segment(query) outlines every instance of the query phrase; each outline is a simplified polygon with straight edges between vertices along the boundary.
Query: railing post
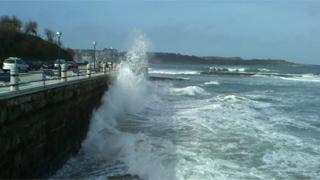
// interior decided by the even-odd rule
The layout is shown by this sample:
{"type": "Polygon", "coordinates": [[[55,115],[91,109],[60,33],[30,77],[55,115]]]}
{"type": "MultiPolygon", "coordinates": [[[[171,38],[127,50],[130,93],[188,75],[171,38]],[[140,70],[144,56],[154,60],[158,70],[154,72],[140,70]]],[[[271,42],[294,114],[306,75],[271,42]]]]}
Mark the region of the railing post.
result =
{"type": "Polygon", "coordinates": [[[61,80],[65,82],[66,80],[67,82],[67,66],[64,62],[64,64],[61,64],[61,80]]]}
{"type": "Polygon", "coordinates": [[[19,90],[19,74],[16,62],[15,62],[13,66],[10,70],[10,89],[11,91],[15,91],[19,90]]]}
{"type": "Polygon", "coordinates": [[[102,66],[101,68],[101,63],[103,62],[98,61],[97,64],[98,68],[97,71],[100,72],[101,72],[102,66]]]}
{"type": "Polygon", "coordinates": [[[45,87],[46,76],[45,71],[44,69],[42,72],[42,75],[43,87],[45,87]]]}
{"type": "Polygon", "coordinates": [[[108,71],[111,72],[112,68],[112,63],[110,62],[108,62],[108,71]]]}
{"type": "Polygon", "coordinates": [[[77,69],[77,77],[79,80],[80,73],[80,69],[78,67],[77,69]]]}
{"type": "Polygon", "coordinates": [[[106,62],[104,62],[103,65],[103,74],[106,74],[106,62]]]}
{"type": "Polygon", "coordinates": [[[89,62],[87,65],[87,77],[90,77],[91,75],[91,67],[89,62]]]}

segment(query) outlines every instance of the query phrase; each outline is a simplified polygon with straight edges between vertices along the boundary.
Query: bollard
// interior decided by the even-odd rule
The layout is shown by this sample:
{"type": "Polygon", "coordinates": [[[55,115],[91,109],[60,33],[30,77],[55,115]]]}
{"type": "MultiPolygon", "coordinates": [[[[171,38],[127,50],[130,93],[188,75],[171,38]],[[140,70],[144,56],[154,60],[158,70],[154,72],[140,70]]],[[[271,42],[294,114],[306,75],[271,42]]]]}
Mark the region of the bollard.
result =
{"type": "Polygon", "coordinates": [[[10,89],[11,91],[15,91],[19,90],[19,83],[18,85],[19,77],[19,73],[18,71],[16,61],[13,66],[10,70],[10,89]]]}
{"type": "Polygon", "coordinates": [[[58,67],[58,77],[61,78],[61,64],[59,62],[58,67]]]}
{"type": "Polygon", "coordinates": [[[103,74],[106,74],[106,62],[104,62],[103,65],[103,74]]]}
{"type": "Polygon", "coordinates": [[[67,65],[65,64],[61,64],[61,80],[65,82],[66,80],[67,82],[67,65]]]}
{"type": "Polygon", "coordinates": [[[116,69],[116,63],[111,64],[113,65],[113,70],[115,73],[116,69]]]}
{"type": "Polygon", "coordinates": [[[112,64],[111,62],[108,62],[108,71],[111,72],[112,64]]]}
{"type": "Polygon", "coordinates": [[[91,67],[89,62],[87,65],[87,77],[90,77],[91,75],[91,67]]]}

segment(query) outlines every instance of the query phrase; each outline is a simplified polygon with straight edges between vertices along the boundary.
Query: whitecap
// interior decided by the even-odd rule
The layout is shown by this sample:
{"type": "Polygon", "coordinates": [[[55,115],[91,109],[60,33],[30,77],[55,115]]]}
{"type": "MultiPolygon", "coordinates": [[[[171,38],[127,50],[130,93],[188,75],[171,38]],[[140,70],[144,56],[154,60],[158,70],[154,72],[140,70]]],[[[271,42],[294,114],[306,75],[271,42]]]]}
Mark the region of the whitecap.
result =
{"type": "Polygon", "coordinates": [[[208,95],[210,94],[203,89],[203,88],[196,86],[187,86],[189,87],[179,88],[172,88],[171,91],[173,94],[180,95],[187,95],[191,96],[198,95],[208,95]]]}
{"type": "Polygon", "coordinates": [[[303,75],[300,77],[280,77],[280,79],[284,80],[293,81],[308,82],[320,82],[320,77],[318,76],[306,74],[307,75],[303,75]]]}
{"type": "Polygon", "coordinates": [[[209,82],[205,82],[204,85],[220,85],[220,83],[216,81],[207,81],[209,82]]]}
{"type": "Polygon", "coordinates": [[[154,69],[150,68],[149,70],[149,74],[161,74],[176,75],[199,75],[200,73],[199,71],[189,70],[181,70],[165,69],[154,69]]]}

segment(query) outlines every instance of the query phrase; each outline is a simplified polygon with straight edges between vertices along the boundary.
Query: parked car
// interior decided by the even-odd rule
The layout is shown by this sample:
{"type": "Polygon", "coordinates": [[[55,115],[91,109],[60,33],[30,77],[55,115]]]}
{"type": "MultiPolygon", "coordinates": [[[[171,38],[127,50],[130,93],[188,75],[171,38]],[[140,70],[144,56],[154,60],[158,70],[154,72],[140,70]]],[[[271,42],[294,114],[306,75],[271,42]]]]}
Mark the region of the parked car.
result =
{"type": "Polygon", "coordinates": [[[27,62],[27,63],[29,66],[29,70],[39,70],[41,68],[42,64],[41,62],[27,62]]]}
{"type": "Polygon", "coordinates": [[[45,62],[47,63],[43,63],[41,67],[43,69],[54,69],[54,65],[51,61],[51,63],[49,62],[45,62]]]}
{"type": "Polygon", "coordinates": [[[19,72],[21,71],[24,72],[28,72],[29,68],[29,65],[24,62],[21,58],[13,57],[12,57],[5,59],[5,60],[3,64],[3,70],[6,71],[11,71],[9,70],[13,69],[14,65],[15,63],[19,72]]]}
{"type": "Polygon", "coordinates": [[[10,73],[6,72],[5,72],[2,70],[0,70],[0,82],[9,82],[10,80],[10,73]]]}
{"type": "Polygon", "coordinates": [[[54,68],[59,68],[60,65],[65,64],[66,64],[66,61],[63,59],[57,59],[54,63],[54,68]]]}
{"type": "Polygon", "coordinates": [[[72,61],[67,61],[68,69],[68,70],[73,69],[77,69],[78,68],[78,64],[72,61]]]}

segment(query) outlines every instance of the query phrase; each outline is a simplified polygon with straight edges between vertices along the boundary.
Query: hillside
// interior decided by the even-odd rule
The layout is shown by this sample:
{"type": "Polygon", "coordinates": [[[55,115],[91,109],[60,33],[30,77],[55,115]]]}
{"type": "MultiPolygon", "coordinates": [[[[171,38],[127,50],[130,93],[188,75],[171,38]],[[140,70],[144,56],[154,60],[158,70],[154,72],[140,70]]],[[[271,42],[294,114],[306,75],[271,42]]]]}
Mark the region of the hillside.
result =
{"type": "MultiPolygon", "coordinates": [[[[22,58],[26,60],[39,60],[43,61],[48,60],[53,60],[58,58],[58,54],[59,48],[56,44],[46,41],[37,36],[32,35],[19,32],[12,31],[0,30],[0,60],[3,60],[8,57],[18,57],[22,58]]],[[[61,54],[61,58],[69,60],[73,60],[73,56],[64,49],[60,49],[61,54]]]]}
{"type": "Polygon", "coordinates": [[[213,56],[207,57],[201,57],[185,55],[178,54],[172,53],[164,53],[155,52],[151,53],[148,53],[150,63],[159,64],[208,64],[229,65],[277,65],[288,66],[299,65],[294,63],[293,63],[283,60],[260,59],[254,59],[246,60],[239,57],[217,57],[213,56]]]}

